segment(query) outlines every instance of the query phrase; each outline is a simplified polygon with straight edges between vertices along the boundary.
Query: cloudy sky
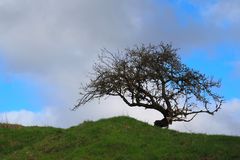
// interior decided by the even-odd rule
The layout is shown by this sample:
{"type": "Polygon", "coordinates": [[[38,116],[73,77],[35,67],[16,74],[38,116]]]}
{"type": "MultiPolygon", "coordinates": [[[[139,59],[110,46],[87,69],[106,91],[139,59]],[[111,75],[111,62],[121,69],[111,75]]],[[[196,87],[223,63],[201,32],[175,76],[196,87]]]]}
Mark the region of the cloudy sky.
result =
{"type": "Polygon", "coordinates": [[[176,123],[170,128],[184,131],[217,134],[240,135],[240,29],[240,0],[211,0],[207,1],[195,0],[103,0],[43,0],[39,1],[27,0],[0,0],[0,122],[18,123],[26,125],[47,125],[59,127],[67,127],[78,124],[86,120],[94,120],[119,115],[128,115],[152,124],[157,119],[161,119],[161,114],[155,111],[140,109],[129,109],[119,98],[110,98],[100,101],[95,101],[86,105],[74,112],[69,110],[77,103],[80,84],[86,82],[91,68],[102,48],[106,48],[113,52],[142,43],[151,43],[156,44],[162,41],[172,43],[175,48],[180,48],[179,52],[184,63],[193,68],[222,81],[222,86],[219,91],[225,98],[225,102],[222,108],[215,116],[201,115],[190,123],[176,123]]]}

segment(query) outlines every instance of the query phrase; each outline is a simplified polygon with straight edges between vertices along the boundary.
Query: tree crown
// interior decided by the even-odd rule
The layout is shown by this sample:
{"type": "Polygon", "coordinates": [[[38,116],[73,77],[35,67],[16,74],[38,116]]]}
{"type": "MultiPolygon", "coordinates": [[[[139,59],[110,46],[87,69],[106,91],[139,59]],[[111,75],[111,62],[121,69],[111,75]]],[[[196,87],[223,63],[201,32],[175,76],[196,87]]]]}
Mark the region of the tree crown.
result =
{"type": "Polygon", "coordinates": [[[219,88],[221,84],[220,81],[216,81],[212,78],[207,77],[206,75],[192,69],[183,64],[177,52],[170,44],[161,43],[158,45],[146,45],[137,46],[132,49],[127,49],[121,53],[114,54],[105,49],[99,57],[98,62],[93,66],[94,76],[89,83],[84,86],[81,93],[82,96],[78,103],[74,109],[96,98],[100,98],[104,96],[119,96],[128,105],[132,107],[144,107],[148,109],[155,109],[162,113],[164,117],[169,119],[169,125],[173,121],[190,121],[199,113],[204,113],[213,114],[219,110],[224,98],[212,91],[215,88],[219,88]]]}

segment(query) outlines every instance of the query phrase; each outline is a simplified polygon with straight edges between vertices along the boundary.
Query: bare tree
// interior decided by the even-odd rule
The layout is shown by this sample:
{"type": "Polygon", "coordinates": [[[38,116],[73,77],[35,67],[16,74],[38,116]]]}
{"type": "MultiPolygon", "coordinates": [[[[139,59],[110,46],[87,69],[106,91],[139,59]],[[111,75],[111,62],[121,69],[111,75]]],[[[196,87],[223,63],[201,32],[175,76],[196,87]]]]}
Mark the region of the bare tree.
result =
{"type": "Polygon", "coordinates": [[[162,113],[164,119],[155,121],[155,126],[167,127],[174,121],[181,121],[190,122],[198,113],[207,113],[212,115],[219,110],[224,98],[213,92],[213,88],[219,88],[221,84],[220,81],[216,81],[199,72],[192,69],[181,63],[181,60],[176,51],[170,44],[161,43],[158,45],[145,45],[137,46],[132,49],[127,49],[120,53],[114,54],[105,49],[99,57],[99,61],[94,65],[93,70],[94,70],[93,77],[82,89],[81,96],[78,103],[74,108],[75,109],[96,98],[101,98],[105,96],[119,96],[125,103],[131,107],[144,107],[147,109],[154,109],[162,113]]]}

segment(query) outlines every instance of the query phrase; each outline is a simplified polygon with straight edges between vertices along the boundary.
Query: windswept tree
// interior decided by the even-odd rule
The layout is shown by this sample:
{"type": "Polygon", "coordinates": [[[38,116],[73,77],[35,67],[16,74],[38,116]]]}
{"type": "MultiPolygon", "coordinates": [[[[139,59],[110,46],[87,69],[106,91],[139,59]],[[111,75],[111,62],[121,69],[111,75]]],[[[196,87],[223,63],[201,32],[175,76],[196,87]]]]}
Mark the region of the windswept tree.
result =
{"type": "Polygon", "coordinates": [[[190,122],[198,113],[207,113],[212,115],[219,110],[223,102],[223,97],[215,93],[213,90],[220,87],[221,83],[199,72],[188,67],[182,63],[176,49],[173,48],[171,44],[161,43],[158,45],[141,45],[131,49],[127,49],[120,53],[114,54],[105,49],[99,57],[98,61],[93,68],[93,77],[90,82],[82,87],[81,96],[78,103],[74,108],[75,109],[96,98],[101,98],[105,96],[119,96],[129,107],[143,107],[147,109],[154,109],[158,111],[163,115],[163,119],[154,121],[156,126],[167,127],[174,121],[181,121],[190,122]]]}

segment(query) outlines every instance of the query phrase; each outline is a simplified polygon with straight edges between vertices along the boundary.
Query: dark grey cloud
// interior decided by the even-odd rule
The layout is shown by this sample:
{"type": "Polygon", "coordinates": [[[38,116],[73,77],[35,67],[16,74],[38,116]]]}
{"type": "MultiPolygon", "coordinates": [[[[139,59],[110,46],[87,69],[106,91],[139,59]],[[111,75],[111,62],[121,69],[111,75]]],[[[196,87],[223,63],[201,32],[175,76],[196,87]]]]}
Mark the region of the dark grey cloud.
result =
{"type": "MultiPolygon", "coordinates": [[[[141,0],[140,2],[135,0],[126,1],[117,1],[107,0],[101,1],[91,0],[93,1],[61,0],[39,1],[35,2],[27,0],[16,1],[2,1],[0,8],[0,20],[1,24],[0,29],[0,48],[6,52],[4,56],[9,63],[9,70],[15,72],[45,73],[61,69],[66,69],[73,70],[80,67],[79,65],[88,67],[90,59],[95,58],[101,48],[106,47],[114,50],[129,47],[135,44],[165,41],[173,42],[176,47],[184,48],[208,47],[220,42],[229,37],[220,27],[212,25],[204,25],[200,24],[190,16],[186,15],[180,18],[184,21],[186,21],[186,25],[182,25],[177,12],[172,6],[165,1],[158,3],[154,1],[147,1],[141,0]]],[[[211,19],[219,12],[209,8],[206,12],[206,16],[211,19]]]]}
{"type": "Polygon", "coordinates": [[[0,29],[0,47],[3,51],[3,57],[7,63],[7,71],[13,74],[22,74],[27,75],[44,86],[51,86],[57,88],[57,93],[65,93],[51,98],[56,99],[60,97],[69,96],[69,92],[74,91],[72,95],[77,93],[78,86],[83,79],[87,71],[93,62],[102,47],[113,48],[123,48],[129,44],[131,45],[136,42],[137,28],[141,25],[136,22],[141,23],[141,17],[146,12],[150,12],[152,4],[146,1],[139,2],[135,0],[129,1],[111,1],[107,0],[103,1],[78,1],[74,0],[68,1],[63,0],[59,1],[54,0],[48,1],[32,1],[25,0],[21,1],[2,1],[0,8],[0,20],[1,24],[0,29]]]}

